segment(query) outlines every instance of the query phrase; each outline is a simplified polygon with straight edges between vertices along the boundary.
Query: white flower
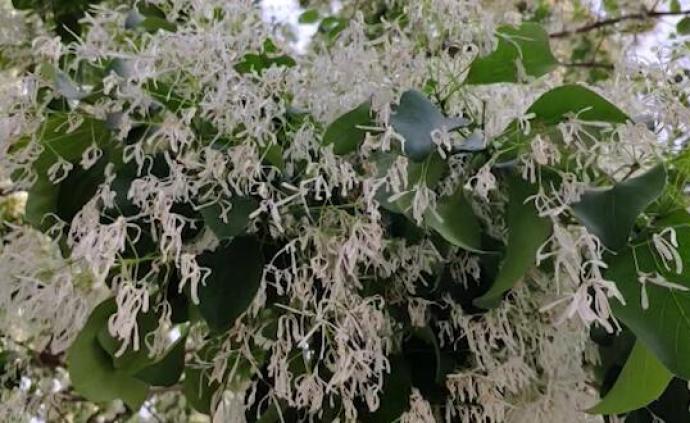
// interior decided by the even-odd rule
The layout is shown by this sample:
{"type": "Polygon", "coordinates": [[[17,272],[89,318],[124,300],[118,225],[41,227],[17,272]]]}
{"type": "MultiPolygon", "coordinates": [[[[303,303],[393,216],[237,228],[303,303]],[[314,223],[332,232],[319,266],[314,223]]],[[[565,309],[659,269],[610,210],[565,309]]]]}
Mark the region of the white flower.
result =
{"type": "Polygon", "coordinates": [[[654,247],[661,258],[664,266],[669,271],[675,271],[676,274],[681,274],[683,271],[683,261],[678,251],[678,243],[675,229],[672,227],[667,227],[660,232],[653,234],[652,239],[654,247]]]}

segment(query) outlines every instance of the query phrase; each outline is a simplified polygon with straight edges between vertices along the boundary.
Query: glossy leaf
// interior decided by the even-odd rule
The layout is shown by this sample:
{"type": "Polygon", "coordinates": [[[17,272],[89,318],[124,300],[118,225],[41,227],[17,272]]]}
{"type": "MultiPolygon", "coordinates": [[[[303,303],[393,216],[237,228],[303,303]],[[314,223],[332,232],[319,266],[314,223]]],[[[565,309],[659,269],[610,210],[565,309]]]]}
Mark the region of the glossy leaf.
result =
{"type": "Polygon", "coordinates": [[[234,238],[232,242],[223,244],[214,251],[204,253],[197,258],[200,266],[210,268],[212,272],[206,280],[205,284],[199,288],[199,311],[211,329],[221,331],[230,327],[238,316],[244,312],[251,303],[258,290],[261,280],[263,268],[263,258],[258,241],[250,237],[234,238]]]}
{"type": "Polygon", "coordinates": [[[487,84],[503,82],[520,82],[522,71],[518,69],[520,65],[527,76],[536,77],[544,75],[557,67],[558,62],[551,52],[548,35],[540,25],[527,22],[518,27],[508,26],[499,27],[497,32],[498,38],[497,49],[487,56],[475,59],[471,66],[466,80],[467,84],[487,84]]]}
{"type": "Polygon", "coordinates": [[[344,155],[356,151],[364,140],[366,135],[366,130],[360,129],[360,126],[372,126],[370,102],[366,101],[353,110],[342,115],[329,125],[325,132],[323,139],[323,145],[333,145],[333,150],[336,155],[344,155]]]}
{"type": "Polygon", "coordinates": [[[659,165],[641,176],[618,183],[612,188],[601,191],[589,191],[584,194],[579,202],[572,206],[575,215],[588,230],[599,238],[605,246],[614,251],[621,249],[627,243],[630,233],[637,218],[648,206],[660,196],[664,189],[666,182],[666,172],[663,166],[659,165]]]}
{"type": "Polygon", "coordinates": [[[132,410],[138,410],[148,395],[148,385],[124,372],[114,368],[109,354],[98,343],[97,336],[102,327],[107,324],[107,319],[117,309],[113,300],[107,300],[95,308],[85,325],[67,352],[67,366],[74,389],[87,399],[96,402],[106,402],[121,398],[132,410]]]}
{"type": "Polygon", "coordinates": [[[222,209],[217,203],[203,208],[200,211],[205,223],[220,240],[228,239],[245,233],[249,222],[249,215],[257,209],[259,205],[257,201],[250,197],[235,197],[231,199],[232,207],[225,218],[221,217],[222,209]]]}
{"type": "MultiPolygon", "coordinates": [[[[648,300],[648,308],[643,308],[642,287],[638,279],[638,270],[651,275],[660,274],[668,281],[690,289],[690,226],[675,226],[679,246],[678,251],[682,258],[683,270],[679,275],[665,269],[660,258],[648,242],[640,242],[634,247],[628,247],[616,255],[610,255],[606,261],[609,267],[604,276],[609,280],[614,281],[625,299],[625,305],[615,300],[610,301],[614,315],[627,326],[646,347],[674,374],[685,379],[690,379],[690,320],[688,312],[690,308],[690,291],[664,287],[648,282],[645,288],[648,300]]],[[[690,217],[685,212],[685,225],[690,224],[690,217]]]]}
{"type": "Polygon", "coordinates": [[[545,242],[551,233],[551,224],[550,219],[539,217],[533,202],[527,199],[535,193],[535,189],[525,181],[517,177],[513,177],[508,180],[509,200],[507,215],[508,241],[505,255],[498,274],[489,291],[473,301],[476,306],[487,309],[495,307],[500,301],[503,295],[515,285],[535,263],[536,254],[541,245],[545,242]]]}
{"type": "Polygon", "coordinates": [[[613,387],[599,403],[587,412],[594,414],[614,415],[629,412],[644,407],[658,398],[669,384],[673,376],[656,358],[647,348],[644,344],[637,341],[613,387]]]}
{"type": "Polygon", "coordinates": [[[403,150],[407,156],[416,161],[423,161],[432,152],[437,148],[432,139],[432,132],[437,130],[442,131],[450,131],[469,124],[469,121],[463,118],[446,118],[436,106],[432,103],[420,92],[414,90],[410,90],[403,93],[398,107],[395,113],[391,118],[391,122],[396,132],[404,138],[403,150]]]}
{"type": "Polygon", "coordinates": [[[479,222],[475,215],[471,205],[465,197],[461,187],[456,193],[451,196],[440,198],[437,202],[437,206],[435,212],[429,211],[425,214],[425,223],[441,235],[445,240],[454,245],[470,251],[481,252],[481,231],[479,222]]]}

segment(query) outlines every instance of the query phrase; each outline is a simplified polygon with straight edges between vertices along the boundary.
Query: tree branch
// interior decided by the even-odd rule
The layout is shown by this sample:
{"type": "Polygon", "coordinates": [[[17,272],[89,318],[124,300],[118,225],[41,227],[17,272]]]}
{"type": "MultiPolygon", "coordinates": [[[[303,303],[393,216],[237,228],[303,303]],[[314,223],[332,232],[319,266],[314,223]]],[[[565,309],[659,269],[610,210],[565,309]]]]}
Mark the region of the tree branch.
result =
{"type": "Polygon", "coordinates": [[[669,11],[659,11],[651,9],[646,11],[600,20],[577,28],[560,31],[549,34],[550,38],[564,38],[575,34],[579,34],[602,28],[615,25],[621,22],[633,20],[641,21],[660,18],[666,16],[679,16],[690,15],[690,10],[684,10],[675,12],[669,11]]]}
{"type": "Polygon", "coordinates": [[[597,68],[610,70],[614,70],[614,65],[608,63],[592,62],[582,62],[564,63],[560,63],[562,66],[569,67],[594,68],[597,68]]]}

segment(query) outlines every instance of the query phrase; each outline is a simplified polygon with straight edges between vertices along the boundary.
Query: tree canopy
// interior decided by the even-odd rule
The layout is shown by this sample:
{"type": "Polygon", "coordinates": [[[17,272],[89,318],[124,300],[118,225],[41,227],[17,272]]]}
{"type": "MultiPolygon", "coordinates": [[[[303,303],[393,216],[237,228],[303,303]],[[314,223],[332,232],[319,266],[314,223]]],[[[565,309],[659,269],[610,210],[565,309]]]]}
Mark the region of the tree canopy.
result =
{"type": "Polygon", "coordinates": [[[35,422],[332,422],[690,422],[690,243],[688,122],[690,6],[680,1],[584,1],[446,0],[302,1],[279,19],[264,1],[228,0],[0,0],[0,421],[35,422]]]}

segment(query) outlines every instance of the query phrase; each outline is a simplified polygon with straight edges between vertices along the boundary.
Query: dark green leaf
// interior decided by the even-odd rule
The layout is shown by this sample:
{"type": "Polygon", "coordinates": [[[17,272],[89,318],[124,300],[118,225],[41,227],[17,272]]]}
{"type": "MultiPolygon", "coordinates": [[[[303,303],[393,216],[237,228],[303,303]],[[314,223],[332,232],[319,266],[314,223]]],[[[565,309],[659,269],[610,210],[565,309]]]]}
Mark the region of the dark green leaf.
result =
{"type": "Polygon", "coordinates": [[[684,17],[684,18],[680,20],[677,24],[677,31],[679,34],[686,35],[690,34],[690,17],[684,17]]]}
{"type": "Polygon", "coordinates": [[[400,134],[405,140],[403,147],[405,154],[415,161],[423,161],[436,147],[432,139],[432,132],[436,130],[445,131],[451,131],[470,123],[465,118],[447,118],[420,92],[413,90],[407,90],[402,96],[396,112],[391,118],[391,122],[396,132],[400,134]]]}
{"type": "Polygon", "coordinates": [[[211,381],[209,377],[211,370],[207,364],[218,352],[218,347],[214,345],[206,345],[198,354],[200,360],[199,364],[194,363],[186,366],[184,372],[183,386],[182,390],[188,403],[196,410],[207,415],[211,413],[212,398],[214,394],[220,387],[219,381],[211,381]]]}
{"type": "Polygon", "coordinates": [[[185,351],[186,337],[182,336],[169,350],[161,359],[151,365],[140,370],[135,376],[139,379],[144,381],[153,386],[173,386],[178,382],[185,367],[185,351]]]}
{"type": "Polygon", "coordinates": [[[614,251],[621,249],[626,243],[637,217],[654,201],[660,196],[666,183],[666,172],[663,166],[659,165],[641,176],[624,181],[607,190],[585,192],[580,201],[572,206],[575,215],[590,232],[598,237],[606,247],[614,251]]]}
{"type": "Polygon", "coordinates": [[[544,243],[551,233],[551,223],[549,219],[540,217],[532,201],[527,198],[536,193],[535,189],[525,181],[517,177],[513,177],[508,180],[509,200],[507,215],[507,224],[509,233],[506,253],[498,274],[489,291],[473,301],[476,306],[487,309],[494,307],[499,303],[504,293],[511,289],[535,263],[536,254],[540,246],[544,243]]]}
{"type": "Polygon", "coordinates": [[[379,407],[374,413],[366,414],[361,419],[366,423],[376,423],[393,422],[397,421],[400,417],[409,407],[409,397],[412,391],[412,382],[409,365],[403,356],[399,355],[395,355],[389,358],[390,366],[390,372],[384,376],[383,388],[379,403],[379,407]]]}
{"type": "Polygon", "coordinates": [[[553,55],[550,48],[548,35],[540,25],[527,22],[518,27],[504,26],[498,28],[498,45],[495,51],[485,57],[478,57],[472,64],[466,80],[467,84],[486,84],[502,82],[520,82],[521,77],[517,62],[520,62],[526,76],[539,77],[555,69],[558,64],[557,60],[553,55]]]}
{"type": "Polygon", "coordinates": [[[338,34],[344,30],[348,26],[348,21],[344,19],[336,17],[327,17],[322,20],[319,26],[319,32],[326,34],[330,39],[336,38],[338,34]]]}
{"type": "MultiPolygon", "coordinates": [[[[221,384],[215,380],[211,382],[209,376],[212,371],[211,361],[217,358],[221,348],[222,339],[218,338],[213,338],[204,345],[191,363],[186,366],[182,390],[187,400],[194,409],[205,414],[211,414],[212,399],[215,392],[220,388],[221,384]]],[[[253,360],[251,361],[241,354],[234,351],[227,357],[227,369],[222,382],[224,388],[239,391],[240,387],[244,387],[255,371],[257,366],[261,366],[266,358],[266,352],[262,349],[252,349],[253,360]]]]}
{"type": "Polygon", "coordinates": [[[344,155],[356,151],[364,140],[366,135],[366,130],[360,129],[359,126],[372,126],[370,103],[368,100],[353,110],[344,114],[331,123],[326,130],[323,139],[323,145],[329,145],[333,144],[333,150],[336,155],[344,155]]]}
{"type": "MultiPolygon", "coordinates": [[[[534,116],[530,121],[531,130],[526,134],[517,121],[513,121],[498,140],[503,143],[509,152],[502,157],[502,161],[515,159],[520,151],[528,146],[531,140],[538,134],[542,134],[552,139],[557,139],[561,136],[557,125],[568,120],[575,115],[580,121],[602,122],[613,124],[625,123],[630,120],[628,116],[610,102],[591,90],[580,85],[565,85],[553,89],[540,96],[524,114],[534,116]]],[[[593,127],[588,129],[590,135],[598,138],[605,135],[602,129],[593,127]]]]}
{"type": "Polygon", "coordinates": [[[647,348],[644,344],[638,341],[635,345],[615,384],[602,400],[595,406],[588,410],[589,413],[611,415],[621,414],[644,407],[659,397],[668,385],[672,378],[672,374],[665,368],[647,348]]]}
{"type": "Polygon", "coordinates": [[[610,302],[615,316],[622,321],[651,352],[674,374],[685,379],[690,379],[690,320],[687,313],[690,308],[690,291],[663,287],[647,281],[645,289],[647,293],[649,307],[645,310],[642,306],[642,286],[638,279],[638,270],[648,274],[660,274],[668,281],[690,289],[690,217],[684,211],[685,219],[684,226],[675,226],[679,246],[678,251],[681,256],[683,264],[683,272],[679,275],[666,270],[662,264],[662,260],[648,242],[640,242],[636,247],[629,247],[615,255],[610,255],[606,260],[609,268],[605,275],[607,279],[615,282],[626,301],[625,306],[614,300],[610,302]]]}
{"type": "Polygon", "coordinates": [[[235,65],[235,70],[241,74],[247,74],[254,73],[261,74],[264,70],[273,66],[290,68],[296,66],[296,61],[291,57],[287,55],[273,56],[269,56],[264,53],[257,54],[249,53],[244,56],[240,62],[235,65]]]}
{"type": "Polygon", "coordinates": [[[469,202],[465,197],[461,187],[454,195],[441,198],[437,201],[437,206],[435,212],[429,211],[425,214],[425,223],[441,235],[447,241],[454,245],[470,251],[481,252],[481,232],[480,225],[469,202]]]}
{"type": "MultiPolygon", "coordinates": [[[[150,352],[144,341],[140,342],[139,349],[135,351],[131,344],[119,355],[115,354],[121,349],[122,341],[114,338],[109,331],[106,324],[99,331],[97,335],[97,339],[101,348],[111,356],[113,367],[121,371],[132,375],[147,366],[151,365],[156,360],[149,356],[150,352]]],[[[138,332],[142,340],[149,333],[157,328],[158,324],[158,317],[152,312],[147,313],[141,313],[137,315],[137,324],[138,332]]]]}
{"type": "Polygon", "coordinates": [[[526,114],[534,114],[537,121],[544,125],[555,125],[564,121],[571,115],[576,116],[580,120],[613,123],[626,123],[630,118],[618,108],[600,95],[581,85],[572,84],[558,87],[547,92],[538,98],[527,111],[526,114]]]}
{"type": "MultiPolygon", "coordinates": [[[[65,193],[72,196],[83,193],[73,192],[74,186],[55,185],[48,179],[48,169],[61,158],[77,167],[83,153],[93,142],[103,149],[110,140],[110,135],[103,122],[92,119],[85,119],[80,127],[69,133],[65,131],[69,124],[66,115],[54,115],[47,120],[39,131],[42,135],[40,141],[45,148],[33,165],[37,178],[34,184],[29,191],[26,208],[26,220],[37,228],[45,229],[50,224],[42,220],[47,213],[57,213],[58,202],[63,188],[65,193]]],[[[68,202],[72,204],[84,204],[83,200],[74,199],[68,202]]],[[[87,178],[97,178],[99,175],[92,175],[87,178]]],[[[83,182],[94,181],[89,179],[83,182]]],[[[94,187],[92,182],[90,189],[94,187]]],[[[96,181],[95,186],[100,182],[96,181]]]]}
{"type": "Polygon", "coordinates": [[[102,327],[107,324],[107,319],[117,309],[114,301],[108,300],[96,307],[90,316],[86,324],[70,347],[67,353],[67,367],[73,388],[87,399],[96,402],[106,402],[121,398],[132,410],[138,410],[148,395],[148,385],[141,381],[113,367],[110,355],[101,348],[97,340],[97,336],[102,327]]]}
{"type": "Polygon", "coordinates": [[[250,197],[235,197],[231,199],[232,209],[228,212],[225,221],[221,215],[223,210],[217,203],[203,208],[200,211],[205,223],[220,240],[228,239],[245,233],[249,220],[249,215],[259,207],[258,201],[250,197]]]}
{"type": "Polygon", "coordinates": [[[248,237],[234,238],[230,243],[223,244],[214,251],[204,253],[198,257],[198,264],[212,270],[204,285],[199,288],[199,311],[211,329],[221,331],[230,327],[238,316],[244,312],[251,303],[258,290],[261,280],[263,268],[263,256],[258,242],[254,238],[248,237]]]}

